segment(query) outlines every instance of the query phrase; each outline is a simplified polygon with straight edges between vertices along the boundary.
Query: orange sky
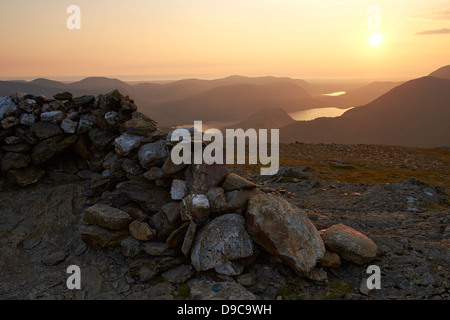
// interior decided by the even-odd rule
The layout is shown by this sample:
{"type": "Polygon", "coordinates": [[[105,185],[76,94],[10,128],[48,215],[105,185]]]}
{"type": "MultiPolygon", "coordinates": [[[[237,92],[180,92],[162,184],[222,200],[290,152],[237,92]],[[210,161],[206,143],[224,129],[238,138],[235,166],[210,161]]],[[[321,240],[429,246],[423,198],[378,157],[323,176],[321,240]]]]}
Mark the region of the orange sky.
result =
{"type": "Polygon", "coordinates": [[[111,76],[127,80],[140,79],[171,79],[191,77],[214,78],[236,74],[253,76],[262,75],[286,76],[300,78],[396,78],[405,79],[425,75],[441,66],[450,64],[450,1],[432,0],[317,0],[311,1],[289,0],[157,0],[102,0],[98,1],[76,0],[72,1],[58,0],[16,0],[0,3],[1,23],[0,79],[41,77],[75,79],[87,76],[111,76]],[[381,9],[380,29],[376,31],[383,35],[383,42],[377,47],[370,46],[368,39],[371,33],[366,23],[369,16],[366,11],[370,5],[376,5],[381,9]],[[81,10],[81,30],[69,30],[66,26],[67,6],[77,4],[81,10]]]}

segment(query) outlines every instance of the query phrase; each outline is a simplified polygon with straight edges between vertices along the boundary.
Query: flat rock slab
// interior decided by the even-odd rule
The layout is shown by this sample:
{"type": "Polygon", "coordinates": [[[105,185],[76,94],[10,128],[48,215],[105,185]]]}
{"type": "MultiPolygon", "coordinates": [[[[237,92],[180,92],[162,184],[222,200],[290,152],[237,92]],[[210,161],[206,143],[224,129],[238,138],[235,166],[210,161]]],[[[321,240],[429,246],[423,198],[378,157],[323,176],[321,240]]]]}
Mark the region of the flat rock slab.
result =
{"type": "Polygon", "coordinates": [[[114,208],[104,204],[97,204],[88,208],[84,211],[83,220],[88,223],[101,226],[109,229],[116,230],[124,229],[129,225],[132,220],[128,213],[122,210],[114,208]]]}

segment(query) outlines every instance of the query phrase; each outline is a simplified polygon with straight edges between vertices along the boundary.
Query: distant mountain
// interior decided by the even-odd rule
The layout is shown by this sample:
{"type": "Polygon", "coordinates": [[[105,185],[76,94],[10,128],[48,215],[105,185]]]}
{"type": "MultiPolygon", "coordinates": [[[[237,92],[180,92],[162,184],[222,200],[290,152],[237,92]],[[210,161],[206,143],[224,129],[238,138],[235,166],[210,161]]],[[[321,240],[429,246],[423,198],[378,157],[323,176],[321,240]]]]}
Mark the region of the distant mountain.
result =
{"type": "Polygon", "coordinates": [[[437,78],[429,76],[409,81],[396,87],[367,105],[352,109],[344,113],[341,117],[333,118],[321,118],[311,121],[297,122],[280,129],[281,141],[286,142],[300,141],[314,143],[339,143],[356,144],[360,143],[371,144],[380,144],[425,147],[450,146],[450,80],[437,78]]]}
{"type": "Polygon", "coordinates": [[[333,105],[337,107],[344,107],[346,108],[360,106],[364,105],[372,101],[396,87],[405,82],[373,82],[369,84],[349,91],[345,94],[337,96],[324,96],[322,99],[333,105]]]}
{"type": "Polygon", "coordinates": [[[326,102],[312,98],[304,89],[293,83],[287,82],[279,82],[260,85],[250,84],[240,84],[220,86],[185,99],[160,104],[144,110],[145,113],[152,115],[161,122],[163,126],[186,124],[192,123],[194,120],[211,121],[238,121],[244,119],[265,108],[280,108],[287,112],[299,111],[311,108],[327,106],[326,102]]]}
{"type": "Polygon", "coordinates": [[[225,127],[230,129],[241,128],[246,130],[250,128],[259,129],[278,129],[286,126],[295,122],[285,111],[279,108],[265,108],[252,115],[246,119],[233,125],[225,127]]]}
{"type": "Polygon", "coordinates": [[[429,76],[435,77],[437,78],[450,79],[450,65],[449,65],[442,67],[431,73],[429,76]]]}

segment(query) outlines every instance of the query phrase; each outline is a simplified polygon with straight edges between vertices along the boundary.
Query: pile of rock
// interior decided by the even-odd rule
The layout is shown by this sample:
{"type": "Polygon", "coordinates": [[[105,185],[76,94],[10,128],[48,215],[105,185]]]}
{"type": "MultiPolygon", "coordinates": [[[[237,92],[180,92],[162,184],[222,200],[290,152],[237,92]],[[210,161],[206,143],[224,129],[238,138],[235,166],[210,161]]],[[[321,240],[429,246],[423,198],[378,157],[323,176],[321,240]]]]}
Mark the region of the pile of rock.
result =
{"type": "Polygon", "coordinates": [[[253,182],[228,171],[225,164],[177,165],[172,162],[170,152],[176,143],[170,140],[170,134],[158,130],[155,122],[139,112],[133,101],[116,90],[104,95],[74,98],[68,93],[59,94],[50,99],[28,95],[0,98],[1,171],[6,174],[10,182],[24,186],[34,183],[59,160],[60,168],[71,155],[79,176],[91,182],[86,194],[90,199],[82,218],[84,223],[79,230],[82,238],[88,245],[104,247],[121,247],[122,253],[130,261],[129,268],[131,274],[142,281],[148,281],[162,274],[166,280],[175,283],[184,282],[196,272],[212,270],[221,275],[238,276],[256,259],[259,248],[277,257],[293,268],[299,275],[320,281],[327,277],[325,271],[317,268],[319,262],[324,267],[339,267],[341,258],[359,264],[367,263],[376,257],[377,247],[369,238],[348,227],[339,224],[319,233],[304,212],[281,197],[265,193],[253,182]],[[67,156],[58,158],[61,153],[67,156]]]}

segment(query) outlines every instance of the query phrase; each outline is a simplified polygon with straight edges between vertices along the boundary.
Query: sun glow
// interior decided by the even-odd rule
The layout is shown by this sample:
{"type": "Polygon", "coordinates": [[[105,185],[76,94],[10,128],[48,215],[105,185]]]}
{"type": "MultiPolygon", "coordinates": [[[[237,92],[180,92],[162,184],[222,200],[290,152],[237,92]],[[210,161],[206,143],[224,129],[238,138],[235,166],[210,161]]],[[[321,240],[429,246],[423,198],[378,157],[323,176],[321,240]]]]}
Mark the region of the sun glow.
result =
{"type": "Polygon", "coordinates": [[[372,34],[369,38],[369,44],[374,47],[378,47],[379,46],[383,43],[383,35],[378,33],[374,33],[376,34],[372,34]]]}

